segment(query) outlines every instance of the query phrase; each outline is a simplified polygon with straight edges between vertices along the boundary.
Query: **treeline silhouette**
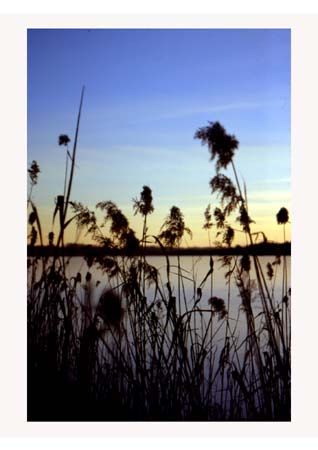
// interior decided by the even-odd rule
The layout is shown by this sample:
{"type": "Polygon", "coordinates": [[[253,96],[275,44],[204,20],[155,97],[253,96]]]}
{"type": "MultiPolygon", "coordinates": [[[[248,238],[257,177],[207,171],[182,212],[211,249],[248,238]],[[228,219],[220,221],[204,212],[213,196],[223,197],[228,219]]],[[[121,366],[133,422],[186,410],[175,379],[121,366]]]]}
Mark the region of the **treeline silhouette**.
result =
{"type": "MultiPolygon", "coordinates": [[[[236,255],[253,254],[259,256],[270,256],[274,255],[287,256],[291,255],[291,242],[282,243],[268,242],[260,243],[248,246],[242,246],[238,245],[234,247],[196,247],[166,248],[167,255],[194,256],[210,256],[236,255]]],[[[111,249],[102,247],[95,245],[90,245],[71,243],[62,248],[48,246],[28,246],[28,257],[46,256],[48,257],[59,256],[83,256],[120,255],[125,255],[125,249],[115,248],[111,249]]],[[[145,248],[137,248],[135,252],[135,256],[145,255],[150,256],[162,256],[162,249],[158,246],[149,246],[145,248]]]]}

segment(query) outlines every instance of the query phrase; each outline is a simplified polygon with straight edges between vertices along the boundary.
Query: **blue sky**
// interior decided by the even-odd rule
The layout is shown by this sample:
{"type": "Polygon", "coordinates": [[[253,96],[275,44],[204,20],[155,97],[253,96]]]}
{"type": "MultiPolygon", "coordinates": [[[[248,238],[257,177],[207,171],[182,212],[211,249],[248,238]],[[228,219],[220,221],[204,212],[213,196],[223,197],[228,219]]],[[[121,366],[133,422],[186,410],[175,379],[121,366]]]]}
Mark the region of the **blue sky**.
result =
{"type": "Polygon", "coordinates": [[[142,219],[133,216],[132,198],[138,196],[144,184],[148,185],[153,189],[155,211],[149,220],[150,232],[156,234],[172,205],[179,206],[184,213],[187,225],[193,230],[194,236],[190,245],[207,245],[207,238],[202,228],[204,211],[208,203],[217,206],[217,201],[210,193],[209,181],[214,174],[214,164],[209,161],[209,151],[193,138],[195,131],[209,121],[220,121],[229,133],[236,135],[240,143],[235,159],[240,177],[246,181],[252,219],[256,221],[255,230],[264,230],[270,239],[281,239],[282,230],[276,224],[275,215],[281,206],[290,207],[290,30],[252,29],[184,29],[163,29],[55,30],[28,30],[28,161],[37,160],[41,168],[39,183],[34,192],[34,198],[45,226],[49,231],[55,196],[63,192],[65,151],[57,145],[58,134],[67,133],[73,141],[80,94],[82,85],[86,86],[78,148],[78,156],[72,198],[93,208],[98,201],[112,200],[124,211],[138,235],[142,219]]]}

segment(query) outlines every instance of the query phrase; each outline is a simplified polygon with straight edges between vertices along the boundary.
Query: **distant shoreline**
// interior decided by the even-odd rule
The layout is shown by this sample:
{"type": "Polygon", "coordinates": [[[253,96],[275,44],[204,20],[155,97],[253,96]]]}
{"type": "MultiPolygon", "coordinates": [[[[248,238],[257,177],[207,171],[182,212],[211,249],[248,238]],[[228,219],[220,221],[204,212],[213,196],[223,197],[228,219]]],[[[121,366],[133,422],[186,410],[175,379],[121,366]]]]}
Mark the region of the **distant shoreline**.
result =
{"type": "MultiPolygon", "coordinates": [[[[264,256],[278,255],[283,256],[287,256],[291,255],[291,243],[287,242],[283,244],[275,243],[266,243],[256,244],[252,246],[244,247],[238,246],[226,248],[224,247],[205,247],[171,248],[165,248],[165,253],[170,256],[207,256],[242,255],[247,253],[251,255],[264,256]]],[[[159,246],[148,246],[143,252],[142,249],[134,254],[126,255],[125,250],[117,249],[108,249],[101,247],[92,245],[72,244],[67,244],[64,249],[47,246],[28,246],[27,251],[27,256],[55,256],[100,256],[105,255],[114,256],[118,255],[127,256],[137,256],[143,254],[147,256],[160,256],[165,255],[159,246]]]]}

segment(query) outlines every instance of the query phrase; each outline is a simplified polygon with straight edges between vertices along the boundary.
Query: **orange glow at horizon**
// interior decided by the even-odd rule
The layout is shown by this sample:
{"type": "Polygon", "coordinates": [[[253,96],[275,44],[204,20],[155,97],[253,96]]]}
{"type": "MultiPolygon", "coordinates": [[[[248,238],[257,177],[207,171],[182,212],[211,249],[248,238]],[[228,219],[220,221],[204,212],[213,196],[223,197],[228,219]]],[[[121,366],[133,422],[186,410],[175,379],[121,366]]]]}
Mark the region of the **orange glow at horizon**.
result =
{"type": "MultiPolygon", "coordinates": [[[[217,240],[219,243],[223,238],[217,235],[218,231],[214,223],[209,232],[203,229],[204,219],[204,208],[202,208],[202,213],[198,214],[196,208],[192,215],[190,206],[184,214],[185,223],[191,230],[193,234],[192,239],[186,234],[182,242],[182,247],[209,247],[209,233],[211,245],[214,246],[217,240]]],[[[284,242],[284,225],[277,225],[276,214],[280,208],[277,206],[272,215],[264,216],[252,215],[253,205],[250,208],[252,219],[256,222],[251,224],[251,233],[263,232],[269,242],[276,242],[280,243],[284,242]]],[[[52,220],[53,208],[45,207],[39,207],[38,212],[41,223],[44,245],[48,245],[48,232],[54,231],[56,241],[59,231],[59,227],[58,220],[55,220],[55,224],[52,229],[52,220]]],[[[65,231],[65,244],[73,243],[84,244],[96,244],[88,234],[86,229],[78,230],[74,221],[65,231]]],[[[148,217],[148,231],[149,241],[154,243],[154,239],[150,236],[159,235],[161,227],[169,211],[164,212],[158,208],[158,210],[148,217]]],[[[137,238],[141,238],[143,222],[142,217],[133,215],[132,207],[128,209],[121,208],[117,205],[127,217],[131,228],[135,231],[137,238]]],[[[235,237],[232,246],[248,244],[247,235],[241,231],[239,223],[235,221],[237,214],[233,214],[233,219],[229,221],[229,225],[233,227],[235,231],[235,237]]],[[[291,223],[285,224],[285,237],[286,241],[291,241],[291,223]]],[[[260,233],[258,238],[254,235],[257,243],[263,242],[263,238],[260,233]]],[[[97,214],[98,220],[99,224],[102,219],[101,215],[97,214]]],[[[72,213],[68,212],[68,218],[72,218],[72,213]]],[[[107,226],[103,229],[107,237],[107,226]]],[[[288,203],[285,207],[290,211],[288,203]]],[[[39,245],[39,239],[36,244],[39,245]]]]}

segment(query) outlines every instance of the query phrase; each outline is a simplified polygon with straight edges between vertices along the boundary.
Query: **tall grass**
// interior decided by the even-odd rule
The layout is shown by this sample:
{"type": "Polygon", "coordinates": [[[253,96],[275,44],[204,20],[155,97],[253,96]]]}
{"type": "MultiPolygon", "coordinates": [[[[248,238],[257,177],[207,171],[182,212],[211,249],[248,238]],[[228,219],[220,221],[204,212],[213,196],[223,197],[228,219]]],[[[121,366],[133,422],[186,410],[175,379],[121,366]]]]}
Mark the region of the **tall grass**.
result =
{"type": "MultiPolygon", "coordinates": [[[[158,236],[148,236],[147,218],[154,210],[151,188],[144,186],[139,199],[134,199],[134,210],[143,217],[142,236],[138,239],[121,210],[112,201],[100,202],[97,206],[104,214],[103,222],[99,224],[95,213],[79,203],[70,201],[75,164],[77,138],[83,97],[82,92],[69,178],[64,187],[64,194],[54,213],[60,216],[58,240],[50,233],[49,242],[53,257],[35,257],[28,260],[28,420],[290,420],[290,307],[286,263],[284,258],[282,296],[278,301],[274,297],[277,264],[270,264],[265,275],[258,256],[246,252],[241,256],[225,256],[221,262],[226,268],[227,298],[218,298],[213,291],[214,260],[211,255],[209,270],[202,280],[184,270],[179,255],[175,268],[167,249],[181,246],[184,233],[190,232],[178,207],[173,206],[158,236]],[[63,252],[65,228],[74,221],[80,229],[84,227],[104,251],[97,256],[88,252],[85,257],[89,269],[85,277],[79,273],[68,276],[68,260],[63,252]],[[161,249],[165,262],[164,272],[150,264],[146,252],[148,242],[155,242],[161,249]],[[94,265],[102,271],[104,290],[97,304],[93,303],[94,280],[91,272],[94,265]],[[238,287],[242,306],[235,317],[231,311],[232,287],[233,283],[238,287]],[[256,316],[253,308],[253,297],[259,297],[262,307],[256,316]],[[245,314],[245,336],[239,336],[239,322],[245,314]],[[193,296],[187,297],[186,282],[193,285],[193,296]],[[66,216],[71,208],[73,216],[66,216]]],[[[220,205],[214,209],[213,218],[224,245],[231,246],[235,231],[227,220],[238,209],[241,229],[251,244],[255,236],[250,228],[246,190],[241,189],[233,159],[238,142],[234,136],[228,136],[221,124],[215,123],[197,131],[196,136],[208,145],[213,159],[217,157],[216,174],[211,181],[211,189],[220,196],[220,205]],[[235,183],[219,171],[232,165],[235,183]]],[[[43,246],[40,220],[30,193],[31,215],[30,245],[34,246],[39,232],[43,246]]],[[[212,216],[209,208],[205,214],[205,227],[210,234],[212,216]]]]}

